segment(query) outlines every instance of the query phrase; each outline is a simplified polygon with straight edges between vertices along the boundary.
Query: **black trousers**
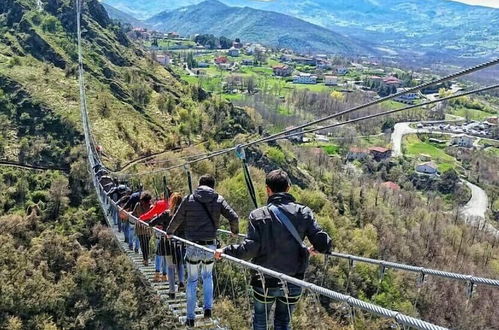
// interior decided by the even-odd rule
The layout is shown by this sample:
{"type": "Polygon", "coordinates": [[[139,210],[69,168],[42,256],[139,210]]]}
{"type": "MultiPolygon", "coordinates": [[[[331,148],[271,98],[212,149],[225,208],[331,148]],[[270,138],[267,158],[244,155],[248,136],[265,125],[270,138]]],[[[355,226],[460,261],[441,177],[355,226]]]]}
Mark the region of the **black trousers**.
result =
{"type": "Polygon", "coordinates": [[[142,252],[143,260],[148,260],[149,256],[149,242],[151,238],[152,237],[148,234],[140,234],[142,235],[138,235],[140,246],[142,252]]]}

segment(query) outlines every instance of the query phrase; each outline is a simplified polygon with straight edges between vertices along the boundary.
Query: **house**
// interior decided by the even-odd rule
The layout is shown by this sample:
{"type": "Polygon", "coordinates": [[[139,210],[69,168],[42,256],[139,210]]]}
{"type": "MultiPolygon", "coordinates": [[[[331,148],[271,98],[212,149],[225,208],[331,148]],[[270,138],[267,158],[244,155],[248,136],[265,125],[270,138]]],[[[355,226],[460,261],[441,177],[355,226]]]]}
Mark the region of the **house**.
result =
{"type": "Polygon", "coordinates": [[[303,65],[315,66],[317,63],[315,59],[310,57],[296,56],[292,56],[291,59],[292,62],[303,65]]]}
{"type": "MultiPolygon", "coordinates": [[[[393,99],[396,101],[409,104],[413,104],[416,99],[418,98],[418,94],[413,92],[409,93],[407,93],[399,96],[393,99]]],[[[399,93],[403,92],[407,90],[406,88],[397,88],[397,93],[399,93]]]]}
{"type": "Polygon", "coordinates": [[[348,69],[343,67],[340,67],[336,68],[336,70],[337,74],[342,75],[346,75],[348,73],[348,69]]]}
{"type": "Polygon", "coordinates": [[[367,80],[371,81],[380,82],[382,81],[382,78],[380,76],[372,75],[370,76],[369,77],[368,75],[367,80]]]}
{"type": "Polygon", "coordinates": [[[392,76],[388,76],[383,79],[383,84],[387,86],[394,86],[397,88],[401,87],[402,83],[402,81],[401,80],[397,78],[392,76]]]}
{"type": "Polygon", "coordinates": [[[197,65],[198,68],[206,68],[210,67],[210,64],[205,62],[198,62],[197,65]]]}
{"type": "Polygon", "coordinates": [[[395,191],[399,191],[400,190],[400,186],[397,184],[391,181],[389,181],[382,183],[381,186],[388,189],[395,191]]]}
{"type": "Polygon", "coordinates": [[[288,63],[292,61],[293,56],[290,54],[282,54],[280,58],[281,63],[282,62],[286,62],[288,63]]]}
{"type": "Polygon", "coordinates": [[[234,41],[233,44],[233,48],[240,49],[243,47],[243,44],[239,42],[234,41]]]}
{"type": "Polygon", "coordinates": [[[416,166],[416,172],[423,174],[433,175],[437,175],[438,173],[438,169],[436,165],[434,163],[430,162],[424,162],[426,163],[422,163],[416,166]]]}
{"type": "Polygon", "coordinates": [[[229,71],[230,71],[232,67],[232,64],[230,63],[221,63],[217,65],[220,70],[229,71]]]}
{"type": "Polygon", "coordinates": [[[293,73],[294,69],[291,67],[287,65],[277,65],[272,67],[275,76],[285,77],[289,76],[293,73]]]}
{"type": "Polygon", "coordinates": [[[473,137],[463,134],[459,134],[461,135],[454,136],[452,140],[452,144],[460,147],[471,148],[473,147],[474,139],[473,137]]]}
{"type": "Polygon", "coordinates": [[[232,57],[238,57],[240,54],[240,50],[234,47],[231,47],[228,52],[228,55],[232,57]]]}
{"type": "Polygon", "coordinates": [[[361,160],[367,158],[368,152],[368,150],[355,147],[351,147],[348,152],[346,157],[348,161],[361,160]]]}
{"type": "Polygon", "coordinates": [[[368,149],[369,152],[373,157],[375,161],[379,161],[390,158],[391,156],[391,150],[383,147],[372,147],[368,149]]]}
{"type": "Polygon", "coordinates": [[[167,66],[171,64],[171,59],[168,55],[164,54],[157,54],[156,57],[156,61],[162,65],[165,66],[167,66]]]}
{"type": "Polygon", "coordinates": [[[328,70],[332,68],[332,63],[330,61],[324,60],[317,60],[317,68],[323,70],[328,70]]]}
{"type": "Polygon", "coordinates": [[[173,39],[178,38],[181,36],[176,32],[168,32],[167,35],[168,38],[173,39]]]}
{"type": "Polygon", "coordinates": [[[214,61],[217,65],[224,64],[228,63],[228,58],[224,56],[220,56],[216,58],[215,57],[214,61]]]}
{"type": "Polygon", "coordinates": [[[301,73],[302,74],[293,77],[293,83],[296,84],[316,84],[317,82],[317,76],[309,74],[301,73]]]}
{"type": "Polygon", "coordinates": [[[316,132],[315,137],[315,141],[318,142],[329,142],[329,138],[325,135],[317,134],[316,132]]]}
{"type": "Polygon", "coordinates": [[[254,60],[252,59],[243,59],[242,61],[242,65],[251,66],[255,65],[254,64],[254,60]]]}
{"type": "Polygon", "coordinates": [[[292,142],[296,142],[300,143],[303,142],[304,136],[303,128],[297,129],[296,130],[294,126],[291,126],[286,128],[286,131],[289,131],[289,135],[293,135],[288,137],[287,135],[285,136],[288,140],[292,142]]]}
{"type": "Polygon", "coordinates": [[[334,86],[338,84],[338,78],[337,76],[327,75],[325,76],[324,77],[324,82],[326,86],[334,86]]]}

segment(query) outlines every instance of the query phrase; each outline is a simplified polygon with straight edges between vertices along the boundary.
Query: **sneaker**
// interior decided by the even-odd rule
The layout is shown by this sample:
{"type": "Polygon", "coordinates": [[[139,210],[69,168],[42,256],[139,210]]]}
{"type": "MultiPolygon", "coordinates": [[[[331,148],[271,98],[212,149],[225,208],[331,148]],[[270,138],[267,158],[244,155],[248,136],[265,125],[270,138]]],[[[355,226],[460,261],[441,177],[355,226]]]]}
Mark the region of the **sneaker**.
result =
{"type": "Polygon", "coordinates": [[[190,319],[186,319],[185,325],[188,327],[194,327],[195,321],[190,319]]]}
{"type": "MultiPolygon", "coordinates": [[[[139,249],[138,251],[137,247],[134,251],[135,253],[139,253],[139,249]]],[[[129,249],[131,250],[134,248],[132,247],[129,249]]]]}
{"type": "Polygon", "coordinates": [[[210,309],[205,309],[204,312],[204,318],[211,318],[212,314],[212,310],[210,309]]]}
{"type": "Polygon", "coordinates": [[[165,282],[168,281],[168,276],[164,274],[163,274],[160,279],[161,282],[165,282]]]}
{"type": "Polygon", "coordinates": [[[185,284],[181,282],[180,282],[178,286],[178,290],[181,291],[185,290],[185,284]]]}
{"type": "Polygon", "coordinates": [[[143,260],[143,265],[147,267],[148,265],[149,267],[149,263],[148,260],[143,260]]]}
{"type": "Polygon", "coordinates": [[[155,272],[153,282],[161,282],[161,276],[159,272],[155,272]]]}
{"type": "Polygon", "coordinates": [[[170,300],[175,300],[175,293],[169,293],[168,296],[170,300]]]}

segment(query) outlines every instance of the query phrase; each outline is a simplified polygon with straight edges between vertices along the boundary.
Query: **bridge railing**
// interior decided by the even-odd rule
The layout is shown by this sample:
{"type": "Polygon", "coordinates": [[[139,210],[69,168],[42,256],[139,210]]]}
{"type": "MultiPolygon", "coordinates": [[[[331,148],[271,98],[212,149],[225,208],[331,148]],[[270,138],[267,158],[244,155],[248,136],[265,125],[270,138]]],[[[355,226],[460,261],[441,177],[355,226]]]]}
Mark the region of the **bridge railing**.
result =
{"type": "MultiPolygon", "coordinates": [[[[262,275],[266,275],[278,279],[285,285],[289,283],[310,291],[310,292],[327,297],[338,302],[347,304],[353,308],[357,308],[372,314],[391,319],[402,325],[418,329],[429,330],[441,330],[446,328],[432,324],[428,322],[379,306],[369,303],[353,297],[292,277],[261,266],[222,253],[222,259],[226,260],[262,275]]],[[[104,212],[109,212],[114,209],[116,213],[124,210],[110,198],[95,176],[92,177],[97,191],[100,203],[104,212]]],[[[215,251],[178,236],[173,236],[172,239],[185,244],[210,253],[214,253],[215,251]]],[[[166,232],[155,227],[151,227],[145,222],[129,214],[129,218],[137,224],[147,227],[159,235],[166,236],[166,232]]]]}

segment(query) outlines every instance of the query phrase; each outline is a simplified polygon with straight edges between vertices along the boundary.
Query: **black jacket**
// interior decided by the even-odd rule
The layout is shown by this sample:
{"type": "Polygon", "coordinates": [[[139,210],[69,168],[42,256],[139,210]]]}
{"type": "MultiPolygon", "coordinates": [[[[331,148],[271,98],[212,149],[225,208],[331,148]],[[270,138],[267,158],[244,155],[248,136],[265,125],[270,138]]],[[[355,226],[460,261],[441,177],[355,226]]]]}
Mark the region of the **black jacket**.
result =
{"type": "MultiPolygon", "coordinates": [[[[285,274],[302,280],[308,263],[308,253],[304,253],[303,249],[294,238],[287,228],[270,213],[267,207],[262,207],[250,213],[247,238],[242,244],[229,246],[224,249],[224,253],[240,259],[252,260],[253,263],[285,274]]],[[[321,229],[315,220],[310,208],[296,203],[292,195],[285,193],[279,193],[271,196],[268,200],[268,204],[273,204],[281,209],[288,217],[293,224],[302,239],[307,238],[316,250],[322,253],[329,252],[332,246],[332,242],[328,234],[321,229]]],[[[278,282],[274,279],[266,278],[266,287],[276,287],[278,282]]],[[[261,286],[261,281],[254,276],[251,283],[255,286],[261,286]]]]}
{"type": "Polygon", "coordinates": [[[197,241],[201,240],[206,241],[216,239],[216,232],[219,227],[220,217],[222,215],[229,220],[231,231],[236,235],[239,231],[239,218],[235,211],[230,207],[223,197],[217,194],[212,188],[205,186],[200,186],[190,195],[185,197],[174,216],[167,229],[167,234],[173,234],[183,223],[185,226],[185,237],[189,240],[193,240],[197,241]],[[205,204],[207,209],[216,225],[214,225],[201,203],[205,204]]]}

